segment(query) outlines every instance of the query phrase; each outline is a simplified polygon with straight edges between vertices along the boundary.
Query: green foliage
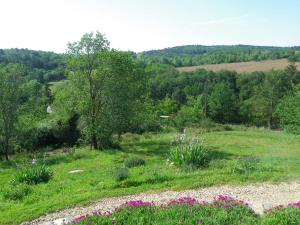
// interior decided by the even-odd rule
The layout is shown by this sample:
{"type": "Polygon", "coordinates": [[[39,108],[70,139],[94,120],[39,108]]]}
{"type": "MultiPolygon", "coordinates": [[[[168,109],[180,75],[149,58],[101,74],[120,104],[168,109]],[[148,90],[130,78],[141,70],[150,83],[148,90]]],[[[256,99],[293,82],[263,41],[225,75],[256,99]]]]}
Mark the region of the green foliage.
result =
{"type": "Polygon", "coordinates": [[[128,168],[117,168],[117,170],[116,168],[114,172],[115,180],[117,181],[121,181],[126,180],[129,176],[129,172],[128,168]]]}
{"type": "MultiPolygon", "coordinates": [[[[10,64],[20,64],[25,65],[28,71],[26,78],[29,80],[35,80],[42,83],[52,81],[60,80],[65,78],[64,74],[65,64],[65,60],[63,55],[50,52],[37,51],[25,49],[0,49],[0,63],[5,65],[10,64]]],[[[23,75],[25,78],[25,74],[23,75]]]]}
{"type": "Polygon", "coordinates": [[[276,224],[281,225],[285,225],[300,224],[300,208],[298,207],[288,207],[286,208],[277,210],[269,212],[262,216],[261,224],[264,225],[272,225],[276,224]]]}
{"type": "Polygon", "coordinates": [[[211,118],[218,122],[224,123],[229,122],[234,122],[237,114],[237,101],[236,96],[234,90],[230,88],[230,86],[226,83],[219,83],[214,86],[214,87],[213,91],[210,96],[209,99],[209,113],[211,116],[211,118]]]}
{"type": "Polygon", "coordinates": [[[248,174],[256,171],[260,169],[260,161],[258,158],[251,156],[246,156],[239,158],[237,162],[236,163],[235,168],[234,166],[233,171],[242,174],[248,174]]]}
{"type": "Polygon", "coordinates": [[[96,149],[108,148],[113,146],[112,139],[112,135],[115,133],[119,135],[129,130],[131,126],[136,120],[133,119],[142,107],[143,98],[147,93],[146,76],[141,65],[137,62],[133,60],[132,53],[128,52],[121,52],[110,50],[108,41],[100,32],[85,34],[80,41],[69,44],[68,55],[68,69],[69,87],[74,94],[73,103],[76,107],[75,109],[81,117],[81,128],[91,146],[96,149]]]}
{"type": "Polygon", "coordinates": [[[23,67],[19,65],[14,65],[10,64],[6,66],[0,64],[0,160],[3,156],[7,161],[9,155],[14,151],[14,147],[16,143],[17,130],[19,111],[21,107],[21,101],[22,91],[21,87],[23,83],[22,74],[23,76],[24,71],[23,67]]]}
{"type": "Polygon", "coordinates": [[[18,184],[16,185],[7,187],[7,188],[2,189],[3,198],[6,200],[10,200],[14,201],[21,200],[26,196],[30,194],[31,194],[32,190],[30,186],[27,184],[18,184]]]}
{"type": "Polygon", "coordinates": [[[300,95],[295,95],[297,96],[288,96],[283,99],[280,103],[277,108],[277,113],[279,117],[280,123],[281,125],[287,132],[295,134],[300,134],[300,95]]]}
{"type": "Polygon", "coordinates": [[[27,166],[18,171],[14,179],[16,182],[29,184],[30,185],[35,185],[41,183],[46,183],[53,177],[53,173],[52,170],[44,165],[32,164],[34,165],[27,166]]]}
{"type": "Polygon", "coordinates": [[[186,126],[190,126],[194,124],[199,124],[204,118],[205,117],[204,112],[204,107],[203,96],[199,96],[195,97],[189,97],[187,103],[187,105],[182,106],[180,110],[178,112],[175,118],[175,125],[179,128],[185,127],[186,126]]]}
{"type": "Polygon", "coordinates": [[[207,166],[208,163],[210,159],[209,157],[209,153],[205,145],[204,144],[197,141],[191,141],[190,143],[186,143],[180,144],[175,147],[171,148],[169,155],[169,161],[175,165],[180,167],[187,166],[192,166],[196,168],[201,167],[207,166]]]}
{"type": "Polygon", "coordinates": [[[128,168],[137,167],[145,165],[146,163],[144,159],[139,157],[134,157],[130,158],[127,158],[124,162],[124,166],[128,168]]]}
{"type": "Polygon", "coordinates": [[[254,103],[258,113],[262,115],[263,119],[265,119],[268,126],[270,128],[274,127],[275,121],[275,116],[276,107],[280,101],[285,95],[289,94],[292,90],[292,74],[288,73],[285,71],[271,71],[273,72],[267,73],[263,83],[258,89],[257,95],[255,96],[256,100],[254,103]]]}

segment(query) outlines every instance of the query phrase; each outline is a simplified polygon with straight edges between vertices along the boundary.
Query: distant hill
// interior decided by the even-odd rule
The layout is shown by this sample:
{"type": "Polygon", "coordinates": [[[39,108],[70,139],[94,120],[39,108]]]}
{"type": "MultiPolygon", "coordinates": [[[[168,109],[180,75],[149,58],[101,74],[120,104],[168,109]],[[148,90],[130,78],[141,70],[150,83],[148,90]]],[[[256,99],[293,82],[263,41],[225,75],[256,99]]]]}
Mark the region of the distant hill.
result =
{"type": "Polygon", "coordinates": [[[18,64],[22,64],[26,66],[28,71],[28,75],[29,79],[34,79],[39,81],[43,83],[44,82],[55,81],[59,80],[64,79],[65,60],[63,55],[51,52],[39,51],[30,50],[26,49],[0,49],[0,64],[7,64],[11,63],[18,64]]]}
{"type": "Polygon", "coordinates": [[[236,62],[240,62],[257,61],[286,58],[292,61],[300,61],[300,47],[282,47],[262,46],[240,45],[225,45],[213,46],[191,45],[185,46],[179,46],[170,48],[166,48],[161,50],[155,50],[139,53],[139,57],[147,63],[156,63],[169,64],[177,67],[186,66],[193,66],[209,64],[231,63],[236,62]]]}

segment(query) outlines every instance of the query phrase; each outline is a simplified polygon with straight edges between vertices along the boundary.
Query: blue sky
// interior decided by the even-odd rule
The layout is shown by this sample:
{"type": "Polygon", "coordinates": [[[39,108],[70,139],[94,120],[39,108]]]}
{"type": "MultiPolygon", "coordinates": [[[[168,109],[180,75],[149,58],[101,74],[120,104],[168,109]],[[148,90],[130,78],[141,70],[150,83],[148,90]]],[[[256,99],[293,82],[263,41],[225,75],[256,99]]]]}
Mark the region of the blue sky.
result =
{"type": "Polygon", "coordinates": [[[64,52],[68,41],[77,41],[84,33],[98,30],[106,35],[110,41],[112,47],[122,50],[140,51],[181,45],[194,44],[210,45],[221,44],[242,44],[288,46],[300,45],[300,31],[299,27],[300,19],[300,1],[296,0],[211,0],[207,1],[203,0],[25,0],[0,0],[0,27],[1,31],[0,40],[0,48],[26,48],[38,50],[45,50],[59,52],[64,52]]]}

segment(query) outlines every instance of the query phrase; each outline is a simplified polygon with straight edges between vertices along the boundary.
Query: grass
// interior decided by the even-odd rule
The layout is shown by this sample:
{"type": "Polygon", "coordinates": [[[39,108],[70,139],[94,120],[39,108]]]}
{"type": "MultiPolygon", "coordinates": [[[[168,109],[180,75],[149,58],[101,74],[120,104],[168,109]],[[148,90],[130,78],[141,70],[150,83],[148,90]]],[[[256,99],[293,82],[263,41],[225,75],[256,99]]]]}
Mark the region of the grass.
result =
{"type": "MultiPolygon", "coordinates": [[[[233,131],[211,132],[203,135],[213,157],[208,167],[188,172],[167,163],[167,156],[171,146],[170,144],[177,132],[173,131],[157,134],[132,135],[128,134],[123,136],[122,150],[92,151],[85,148],[78,149],[73,153],[59,153],[53,154],[47,158],[47,164],[54,173],[53,179],[48,182],[32,186],[31,193],[19,201],[11,201],[3,199],[3,194],[0,194],[0,224],[18,224],[24,221],[31,220],[50,212],[79,204],[83,205],[88,204],[100,198],[132,194],[152,190],[175,190],[197,188],[215,185],[230,184],[243,184],[256,182],[271,181],[276,182],[300,178],[300,140],[298,136],[289,135],[285,133],[252,128],[235,127],[233,131]],[[147,162],[145,166],[130,168],[130,177],[122,181],[116,181],[114,175],[116,168],[122,167],[125,159],[131,157],[142,157],[147,162]],[[258,159],[262,166],[248,173],[240,173],[234,172],[237,162],[244,156],[252,156],[258,159]],[[67,172],[78,169],[84,172],[71,174],[67,172]]],[[[0,162],[0,189],[9,187],[9,182],[18,172],[14,163],[0,162]]],[[[187,131],[195,134],[200,133],[198,129],[191,129],[187,131]]],[[[24,156],[18,156],[12,160],[19,161],[24,160],[24,156]]]]}
{"type": "MultiPolygon", "coordinates": [[[[238,73],[245,73],[245,72],[249,73],[257,71],[261,71],[265,72],[269,71],[273,69],[282,70],[286,68],[289,64],[288,60],[286,59],[277,59],[275,60],[256,61],[246,62],[231,63],[215,64],[203,65],[199,66],[179,67],[176,69],[180,72],[191,72],[195,71],[199,69],[204,69],[212,71],[228,70],[235,71],[238,73]]],[[[299,63],[297,63],[298,69],[300,69],[299,63]]]]}

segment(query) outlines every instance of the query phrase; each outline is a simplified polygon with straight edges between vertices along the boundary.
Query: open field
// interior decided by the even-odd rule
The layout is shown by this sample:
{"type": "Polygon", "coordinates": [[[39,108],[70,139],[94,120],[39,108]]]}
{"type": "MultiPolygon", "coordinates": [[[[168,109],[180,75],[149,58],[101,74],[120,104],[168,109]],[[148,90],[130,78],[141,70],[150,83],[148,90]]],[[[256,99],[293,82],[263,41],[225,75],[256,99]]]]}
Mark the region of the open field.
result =
{"type": "MultiPolygon", "coordinates": [[[[122,150],[92,151],[88,149],[79,149],[74,153],[56,153],[46,158],[46,163],[54,172],[54,179],[48,183],[33,186],[33,192],[20,201],[12,201],[4,200],[1,193],[0,210],[0,224],[15,224],[36,218],[50,212],[80,204],[88,204],[100,198],[133,194],[149,191],[178,190],[200,188],[214,185],[235,184],[244,184],[269,181],[275,182],[298,179],[300,175],[300,141],[298,137],[280,132],[276,132],[259,129],[250,129],[235,126],[234,131],[228,131],[205,133],[204,137],[214,156],[208,167],[188,172],[167,164],[166,157],[171,146],[170,143],[176,135],[175,131],[166,132],[161,134],[123,135],[122,150]],[[124,159],[133,156],[143,157],[146,161],[146,166],[131,168],[129,178],[121,182],[115,181],[113,172],[116,167],[122,167],[124,159]],[[239,157],[251,155],[260,159],[261,165],[258,169],[250,173],[244,174],[237,173],[233,170],[239,157]],[[78,169],[84,172],[72,175],[67,172],[78,169]]],[[[16,172],[15,163],[0,162],[0,188],[6,188],[16,172]]],[[[26,159],[19,156],[15,159],[18,163],[26,159]]],[[[188,130],[195,135],[199,134],[199,130],[188,130]]],[[[26,160],[30,161],[30,155],[26,160]]]]}
{"type": "MultiPolygon", "coordinates": [[[[258,71],[265,71],[263,72],[269,71],[273,69],[282,69],[286,68],[289,64],[288,60],[286,59],[279,59],[277,60],[253,61],[249,62],[232,63],[216,64],[203,65],[199,66],[184,67],[180,67],[176,68],[179,72],[191,72],[195,71],[199,69],[204,69],[217,72],[215,71],[226,70],[235,71],[238,73],[243,73],[247,72],[248,73],[258,71]]],[[[300,69],[300,63],[295,64],[297,65],[298,69],[300,69]]]]}

